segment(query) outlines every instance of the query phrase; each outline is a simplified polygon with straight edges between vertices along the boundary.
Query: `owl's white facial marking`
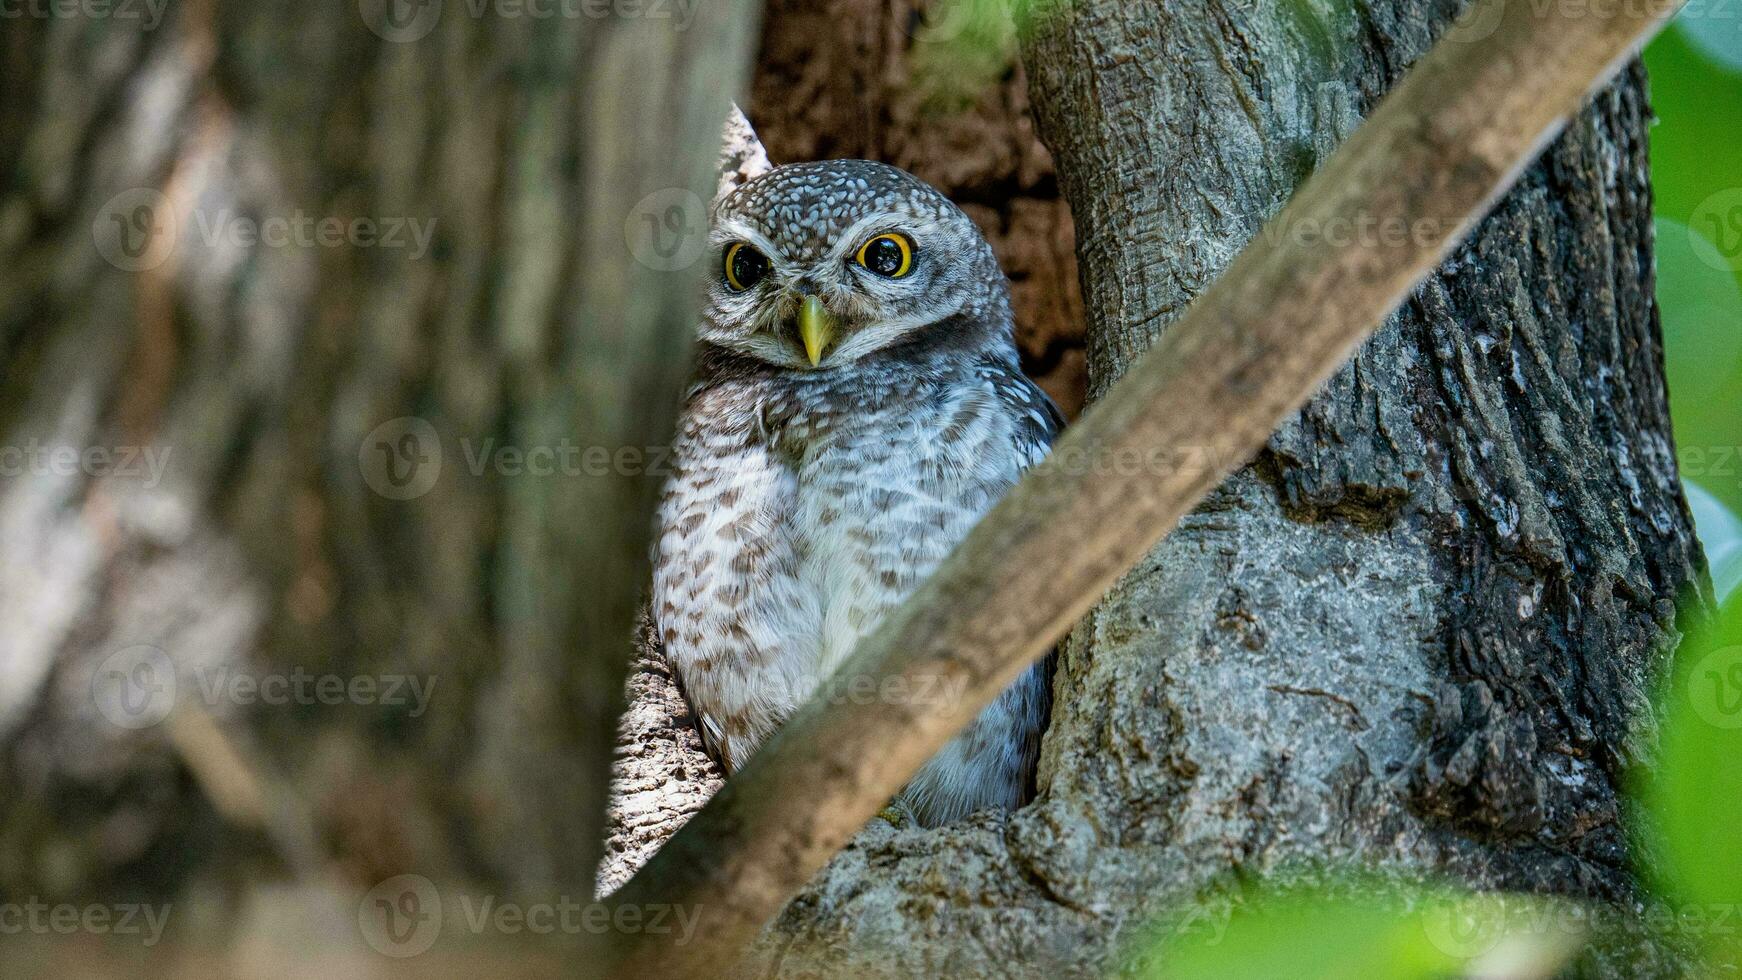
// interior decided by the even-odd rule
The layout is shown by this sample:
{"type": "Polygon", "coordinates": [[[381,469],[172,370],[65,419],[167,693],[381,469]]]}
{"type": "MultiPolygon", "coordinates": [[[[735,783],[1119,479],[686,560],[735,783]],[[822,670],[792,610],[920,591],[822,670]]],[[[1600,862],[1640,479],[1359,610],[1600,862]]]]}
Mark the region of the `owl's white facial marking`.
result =
{"type": "Polygon", "coordinates": [[[968,217],[935,190],[896,168],[864,161],[837,161],[777,168],[752,181],[719,202],[709,239],[716,268],[711,276],[701,334],[706,341],[781,368],[803,371],[842,369],[872,353],[884,350],[989,300],[988,290],[999,289],[996,302],[1002,302],[1003,281],[989,247],[968,217]],[[881,274],[857,261],[861,248],[877,236],[899,234],[910,247],[909,266],[898,275],[881,274]],[[799,312],[807,297],[814,295],[822,303],[829,325],[829,343],[814,367],[798,334],[799,312]],[[738,242],[766,257],[767,274],[738,289],[723,267],[738,242]]]}

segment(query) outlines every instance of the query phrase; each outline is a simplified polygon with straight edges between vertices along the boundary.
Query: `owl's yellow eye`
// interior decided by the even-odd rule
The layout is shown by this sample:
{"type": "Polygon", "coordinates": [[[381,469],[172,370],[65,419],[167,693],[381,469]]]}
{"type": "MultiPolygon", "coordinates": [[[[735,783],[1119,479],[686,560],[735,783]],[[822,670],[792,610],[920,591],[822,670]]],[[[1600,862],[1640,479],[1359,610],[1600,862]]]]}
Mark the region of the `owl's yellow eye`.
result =
{"type": "Polygon", "coordinates": [[[735,291],[741,292],[754,286],[764,278],[769,270],[770,264],[767,258],[755,248],[744,242],[738,242],[731,245],[725,253],[723,264],[723,274],[729,286],[735,291]]]}
{"type": "Polygon", "coordinates": [[[876,236],[865,242],[857,252],[856,261],[859,265],[879,275],[889,278],[900,278],[910,271],[912,264],[912,244],[906,237],[898,233],[885,233],[876,236]]]}

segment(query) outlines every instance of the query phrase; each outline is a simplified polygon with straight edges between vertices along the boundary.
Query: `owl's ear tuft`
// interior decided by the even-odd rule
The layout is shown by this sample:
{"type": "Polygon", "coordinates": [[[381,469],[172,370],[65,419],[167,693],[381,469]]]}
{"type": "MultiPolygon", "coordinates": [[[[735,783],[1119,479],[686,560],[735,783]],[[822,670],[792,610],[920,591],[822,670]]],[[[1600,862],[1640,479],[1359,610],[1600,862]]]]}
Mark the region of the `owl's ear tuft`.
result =
{"type": "Polygon", "coordinates": [[[723,128],[720,162],[720,180],[715,200],[720,200],[745,183],[772,168],[766,150],[743,112],[734,101],[731,106],[723,128]]]}

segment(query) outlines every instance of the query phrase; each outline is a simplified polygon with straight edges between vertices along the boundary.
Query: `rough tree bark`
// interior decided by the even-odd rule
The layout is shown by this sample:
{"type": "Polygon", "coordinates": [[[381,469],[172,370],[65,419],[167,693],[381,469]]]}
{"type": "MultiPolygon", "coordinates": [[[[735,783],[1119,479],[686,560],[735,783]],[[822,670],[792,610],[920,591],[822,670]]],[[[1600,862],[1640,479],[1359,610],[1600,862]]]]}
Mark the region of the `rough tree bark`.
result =
{"type": "MultiPolygon", "coordinates": [[[[604,787],[663,446],[688,362],[698,253],[726,96],[742,84],[757,20],[749,4],[710,4],[638,17],[536,16],[525,6],[364,2],[314,5],[175,4],[160,24],[62,14],[0,18],[0,426],[0,833],[0,900],[174,900],[173,926],[222,944],[235,923],[207,912],[270,901],[268,882],[288,876],[360,890],[402,872],[504,895],[587,895],[600,848],[604,787]],[[239,677],[341,678],[340,704],[326,688],[231,688],[239,677]],[[379,687],[353,694],[352,680],[410,676],[422,683],[427,701],[379,687]]],[[[369,938],[322,928],[302,952],[369,938]]]]}
{"type": "MultiPolygon", "coordinates": [[[[984,817],[935,833],[872,828],[830,865],[767,933],[746,971],[803,977],[848,968],[895,974],[1096,974],[1169,902],[1296,862],[1333,860],[1409,873],[1440,872],[1472,884],[1624,902],[1635,895],[1619,789],[1629,767],[1649,757],[1649,679],[1676,638],[1674,599],[1703,582],[1703,566],[1676,479],[1653,300],[1644,74],[1636,65],[1598,96],[1458,252],[1268,448],[1116,588],[1065,645],[1036,803],[1006,820],[984,817]]],[[[1092,392],[1099,393],[1165,328],[1445,26],[1455,3],[1376,0],[1360,4],[1068,4],[1042,19],[1024,46],[1042,132],[1055,152],[1080,233],[1092,392]]],[[[1309,234],[1399,234],[1358,225],[1309,234]]],[[[1454,27],[1475,44],[1482,23],[1454,27]]]]}

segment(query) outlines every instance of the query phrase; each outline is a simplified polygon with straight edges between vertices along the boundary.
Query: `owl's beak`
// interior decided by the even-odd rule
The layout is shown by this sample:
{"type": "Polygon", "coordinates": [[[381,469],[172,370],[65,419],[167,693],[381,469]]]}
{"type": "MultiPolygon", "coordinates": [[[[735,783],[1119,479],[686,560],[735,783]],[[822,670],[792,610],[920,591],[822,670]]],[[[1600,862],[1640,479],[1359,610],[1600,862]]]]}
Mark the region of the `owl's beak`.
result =
{"type": "Polygon", "coordinates": [[[798,319],[799,333],[807,356],[812,367],[817,366],[833,340],[836,329],[835,320],[823,305],[819,297],[813,294],[805,297],[798,319]]]}

